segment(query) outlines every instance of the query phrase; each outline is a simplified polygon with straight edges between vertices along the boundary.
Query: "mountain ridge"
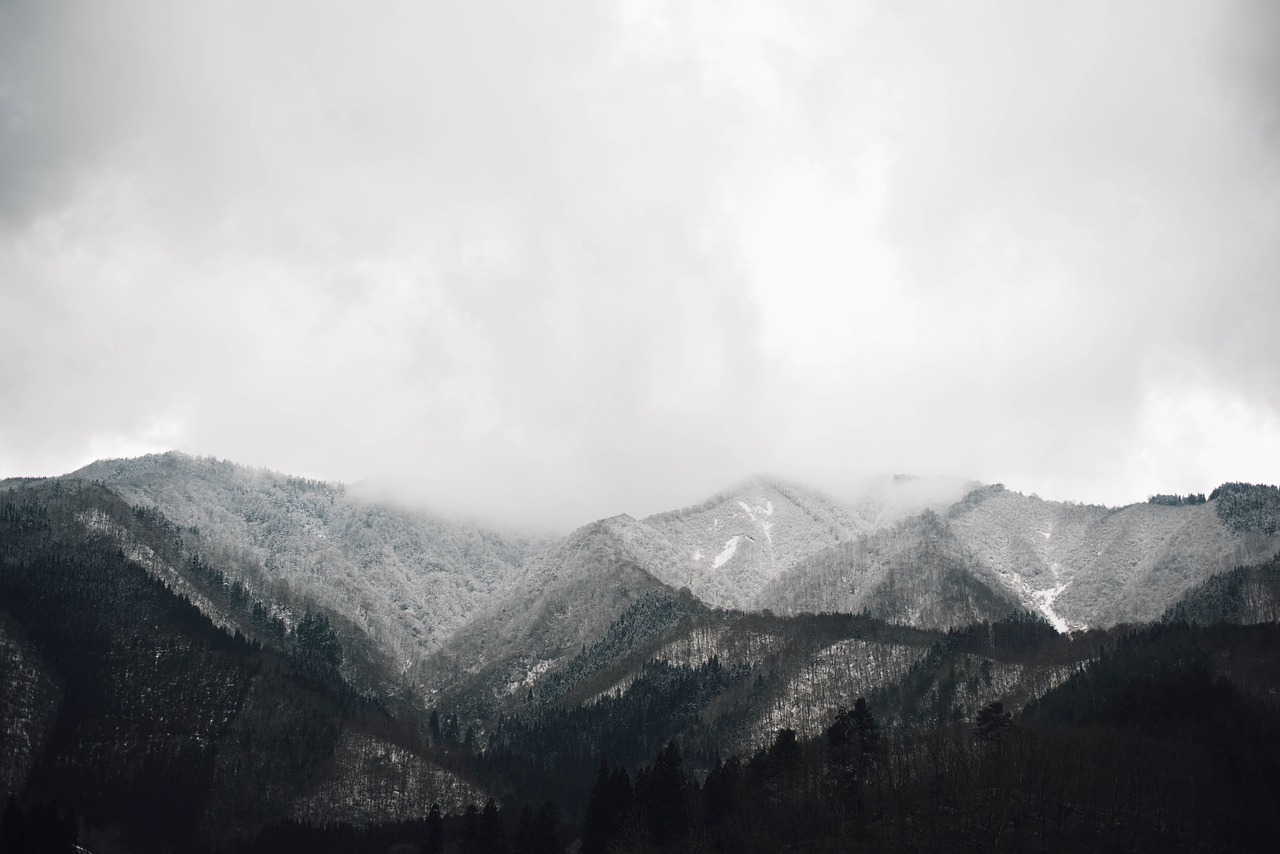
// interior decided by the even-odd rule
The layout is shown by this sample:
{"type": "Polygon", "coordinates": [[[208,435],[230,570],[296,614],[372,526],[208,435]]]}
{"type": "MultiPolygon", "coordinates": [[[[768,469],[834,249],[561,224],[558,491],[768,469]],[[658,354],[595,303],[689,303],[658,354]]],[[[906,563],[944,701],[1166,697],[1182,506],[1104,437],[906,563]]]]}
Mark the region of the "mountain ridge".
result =
{"type": "MultiPolygon", "coordinates": [[[[131,461],[105,461],[70,477],[0,482],[0,523],[22,533],[43,505],[75,536],[47,542],[24,533],[0,544],[0,587],[16,590],[45,583],[25,562],[69,566],[88,547],[104,569],[156,597],[176,596],[182,619],[216,640],[165,642],[136,662],[103,670],[113,696],[127,697],[133,667],[174,667],[194,653],[190,682],[231,742],[266,731],[276,695],[311,697],[288,673],[341,685],[374,716],[338,726],[338,712],[288,719],[310,734],[303,780],[254,805],[233,781],[252,771],[252,749],[230,745],[196,764],[214,783],[172,796],[205,814],[204,835],[253,807],[249,830],[266,821],[396,821],[419,815],[429,790],[459,809],[467,799],[549,792],[575,811],[602,754],[638,764],[676,737],[699,778],[726,752],[773,751],[781,732],[817,745],[839,709],[864,696],[891,727],[944,728],[972,718],[994,698],[1016,713],[1071,681],[1133,632],[1126,622],[1274,622],[1280,507],[1275,488],[1228,483],[1204,501],[1160,501],[1114,508],[1046,501],[994,486],[885,477],[852,503],[769,477],[751,477],[694,506],[638,519],[625,513],[589,522],[561,537],[539,541],[369,502],[333,485],[179,454],[131,461]],[[233,677],[242,660],[265,661],[270,690],[233,677]],[[240,658],[219,659],[205,647],[234,649],[240,658]],[[252,727],[236,723],[243,708],[252,727]]],[[[22,633],[40,614],[0,598],[0,682],[16,700],[0,701],[3,730],[37,744],[69,737],[54,724],[67,658],[49,658],[58,638],[42,635],[35,646],[22,633]]],[[[112,629],[122,650],[151,635],[152,618],[115,605],[118,597],[82,608],[112,629]]],[[[1252,692],[1275,688],[1274,669],[1257,651],[1246,670],[1219,656],[1210,665],[1252,692]]],[[[122,698],[128,734],[165,726],[166,710],[122,698]]],[[[0,768],[18,786],[25,774],[41,784],[32,749],[0,768]]],[[[123,810],[65,782],[67,797],[87,802],[96,818],[123,810]]],[[[112,742],[110,714],[103,713],[93,737],[123,757],[131,744],[112,742]]],[[[290,742],[261,744],[284,775],[290,742]]],[[[158,773],[179,775],[170,758],[156,757],[158,773]]],[[[154,695],[164,683],[149,677],[138,684],[154,695]]],[[[83,572],[77,585],[104,583],[83,572]]]]}

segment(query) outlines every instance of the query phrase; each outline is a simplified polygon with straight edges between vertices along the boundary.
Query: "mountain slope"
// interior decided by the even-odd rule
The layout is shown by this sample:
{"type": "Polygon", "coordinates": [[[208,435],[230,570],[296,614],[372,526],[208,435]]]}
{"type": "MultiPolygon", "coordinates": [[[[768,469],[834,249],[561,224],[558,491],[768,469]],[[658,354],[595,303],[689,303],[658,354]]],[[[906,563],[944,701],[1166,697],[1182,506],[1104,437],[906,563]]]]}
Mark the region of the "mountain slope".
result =
{"type": "Polygon", "coordinates": [[[1228,623],[1243,625],[1280,622],[1280,554],[1265,564],[1237,568],[1229,572],[1215,575],[1190,590],[1163,615],[1162,622],[1182,621],[1201,625],[1228,623]]]}
{"type": "Polygon", "coordinates": [[[784,613],[864,613],[892,623],[927,628],[953,628],[983,621],[995,621],[1023,609],[1017,597],[1010,594],[993,574],[972,557],[948,525],[929,510],[890,529],[867,534],[854,541],[842,543],[811,556],[766,586],[757,597],[756,606],[784,613]]]}
{"type": "Polygon", "coordinates": [[[1233,529],[1223,522],[1216,499],[1199,505],[1172,506],[1144,503],[1114,509],[1045,501],[996,487],[976,491],[952,508],[946,521],[965,548],[1027,606],[1036,608],[1062,630],[1155,620],[1189,588],[1218,572],[1268,559],[1280,549],[1280,537],[1250,528],[1233,529]]]}
{"type": "Polygon", "coordinates": [[[1224,486],[1206,503],[1148,503],[1112,508],[1047,501],[1011,492],[998,485],[974,490],[939,516],[929,512],[816,552],[763,585],[751,605],[783,612],[866,612],[890,621],[943,628],[999,618],[1012,611],[1036,610],[1060,631],[1154,620],[1194,585],[1230,568],[1266,560],[1280,550],[1276,527],[1280,504],[1270,488],[1237,484],[1224,486]]]}
{"type": "Polygon", "coordinates": [[[101,460],[69,476],[102,482],[133,505],[153,507],[178,524],[190,546],[206,563],[219,565],[230,583],[242,584],[248,595],[278,608],[287,623],[312,606],[343,616],[384,658],[387,668],[406,685],[421,684],[420,662],[462,627],[495,593],[514,579],[535,542],[482,527],[352,498],[343,487],[171,452],[129,460],[101,460]]]}
{"type": "Polygon", "coordinates": [[[882,478],[868,484],[853,501],[843,501],[774,478],[758,477],[743,482],[695,506],[648,517],[642,521],[670,541],[678,560],[650,568],[653,573],[672,586],[687,586],[699,598],[715,607],[750,608],[764,587],[809,556],[930,507],[942,508],[959,499],[974,484],[952,479],[882,478]]]}
{"type": "MultiPolygon", "coordinates": [[[[415,732],[345,686],[334,670],[306,657],[302,644],[293,656],[220,628],[122,551],[115,541],[84,520],[107,518],[123,528],[134,522],[134,511],[106,488],[79,482],[56,482],[0,492],[0,616],[3,683],[24,690],[0,704],[7,747],[27,745],[5,769],[11,785],[30,800],[52,798],[74,806],[108,846],[142,851],[193,848],[197,843],[244,838],[265,823],[290,818],[326,820],[356,806],[362,822],[421,815],[433,799],[458,807],[480,796],[478,789],[440,766],[415,732]],[[349,780],[365,780],[363,801],[338,798],[349,780]]],[[[170,544],[152,539],[146,546],[162,553],[170,544]]]]}
{"type": "Polygon", "coordinates": [[[613,619],[649,592],[671,590],[645,568],[671,560],[669,544],[642,523],[624,515],[586,525],[532,558],[512,586],[458,633],[430,664],[452,697],[462,695],[487,703],[510,701],[531,687],[541,676],[599,638],[613,619]]]}

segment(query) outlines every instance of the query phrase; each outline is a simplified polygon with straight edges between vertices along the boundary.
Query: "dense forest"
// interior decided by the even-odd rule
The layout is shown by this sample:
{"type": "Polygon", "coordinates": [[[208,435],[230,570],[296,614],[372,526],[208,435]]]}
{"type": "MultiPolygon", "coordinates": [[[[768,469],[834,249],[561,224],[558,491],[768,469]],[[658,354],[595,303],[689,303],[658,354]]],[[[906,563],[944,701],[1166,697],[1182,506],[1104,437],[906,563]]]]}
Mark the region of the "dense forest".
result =
{"type": "Polygon", "coordinates": [[[1202,628],[1176,623],[1120,634],[1108,643],[1099,659],[1015,717],[998,700],[985,704],[971,720],[939,724],[886,726],[864,697],[836,710],[822,735],[804,741],[792,729],[779,730],[770,744],[748,755],[717,756],[706,771],[694,771],[682,746],[674,740],[658,748],[646,763],[629,767],[604,756],[578,799],[580,810],[563,813],[553,803],[500,809],[492,802],[446,820],[393,828],[273,826],[258,839],[276,850],[377,850],[398,841],[427,852],[555,852],[577,839],[581,852],[966,851],[1271,850],[1274,812],[1280,805],[1280,710],[1274,695],[1257,693],[1213,672],[1212,661],[1227,658],[1275,668],[1271,653],[1280,637],[1276,626],[1202,628]],[[535,814],[543,818],[541,835],[531,834],[535,814]]]}

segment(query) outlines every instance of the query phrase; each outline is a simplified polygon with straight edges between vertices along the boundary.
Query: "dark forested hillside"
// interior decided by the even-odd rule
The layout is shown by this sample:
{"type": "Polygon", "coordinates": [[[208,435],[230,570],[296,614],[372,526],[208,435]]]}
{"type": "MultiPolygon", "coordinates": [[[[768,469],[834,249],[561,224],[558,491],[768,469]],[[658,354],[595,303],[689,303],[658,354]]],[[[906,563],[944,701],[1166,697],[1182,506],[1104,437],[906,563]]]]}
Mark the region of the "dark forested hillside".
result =
{"type": "Polygon", "coordinates": [[[0,622],[7,645],[22,649],[21,656],[7,656],[4,680],[45,703],[4,702],[3,732],[8,781],[28,801],[73,804],[93,850],[159,850],[246,835],[268,820],[329,816],[347,805],[325,793],[344,794],[333,779],[365,778],[370,789],[359,793],[363,818],[422,813],[433,799],[459,807],[477,791],[436,765],[423,745],[372,702],[349,689],[334,667],[332,637],[313,619],[310,649],[306,637],[252,639],[236,630],[223,632],[195,607],[123,554],[115,539],[101,534],[86,518],[132,524],[132,511],[107,489],[85,483],[56,483],[0,493],[0,622]],[[401,790],[408,781],[410,790],[378,800],[377,789],[401,790]]]}
{"type": "MultiPolygon", "coordinates": [[[[717,661],[700,669],[651,668],[614,699],[591,706],[545,709],[521,725],[507,724],[495,732],[491,759],[528,767],[543,791],[555,791],[575,826],[582,852],[738,851],[1116,851],[1127,850],[1272,851],[1273,817],[1280,806],[1280,674],[1273,651],[1280,639],[1276,625],[1205,628],[1176,624],[1064,639],[1036,618],[1026,617],[949,633],[933,643],[918,672],[938,673],[940,662],[974,655],[1011,665],[1070,663],[1070,675],[1018,713],[1016,699],[998,692],[971,710],[942,718],[914,713],[900,691],[852,698],[829,709],[824,727],[808,737],[784,726],[756,749],[708,754],[693,724],[682,739],[649,745],[648,757],[635,759],[659,728],[646,729],[652,712],[698,721],[699,691],[729,676],[717,661]],[[1096,660],[1073,660],[1079,643],[1092,647],[1096,660]],[[671,686],[656,704],[651,698],[661,683],[671,686]]],[[[468,850],[464,831],[452,837],[468,850]]]]}
{"type": "Polygon", "coordinates": [[[1235,623],[1239,624],[1272,623],[1280,621],[1280,555],[1268,562],[1257,566],[1239,567],[1231,571],[1213,576],[1188,592],[1164,614],[1163,622],[1179,621],[1207,625],[1218,623],[1235,623]]]}

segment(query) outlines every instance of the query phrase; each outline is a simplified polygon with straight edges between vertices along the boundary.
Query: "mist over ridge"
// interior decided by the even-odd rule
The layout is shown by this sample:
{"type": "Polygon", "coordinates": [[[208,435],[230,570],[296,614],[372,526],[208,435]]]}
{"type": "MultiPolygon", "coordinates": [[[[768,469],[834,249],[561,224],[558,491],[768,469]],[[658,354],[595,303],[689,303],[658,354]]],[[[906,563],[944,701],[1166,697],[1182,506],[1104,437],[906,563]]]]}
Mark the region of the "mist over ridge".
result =
{"type": "MultiPolygon", "coordinates": [[[[409,472],[343,480],[171,449],[134,457],[99,459],[64,474],[101,473],[112,464],[169,457],[225,463],[259,474],[316,480],[338,487],[361,500],[428,512],[439,516],[546,535],[563,534],[579,526],[620,513],[640,519],[684,509],[757,486],[780,485],[820,492],[839,501],[854,502],[868,498],[921,506],[952,503],[985,482],[979,479],[951,474],[929,475],[910,473],[867,472],[842,477],[818,472],[811,478],[760,470],[712,481],[694,493],[679,478],[672,484],[651,485],[625,506],[614,506],[590,495],[572,502],[546,501],[547,492],[508,490],[484,484],[459,494],[450,491],[451,483],[433,483],[429,473],[420,476],[409,472]]],[[[1115,502],[1090,500],[1088,496],[1052,494],[993,479],[1011,491],[1049,501],[1117,508],[1144,502],[1154,494],[1183,492],[1155,486],[1143,495],[1126,496],[1115,502]]],[[[55,473],[25,473],[22,477],[57,477],[55,473]]],[[[1202,484],[1189,490],[1205,492],[1217,484],[1202,484]]]]}

